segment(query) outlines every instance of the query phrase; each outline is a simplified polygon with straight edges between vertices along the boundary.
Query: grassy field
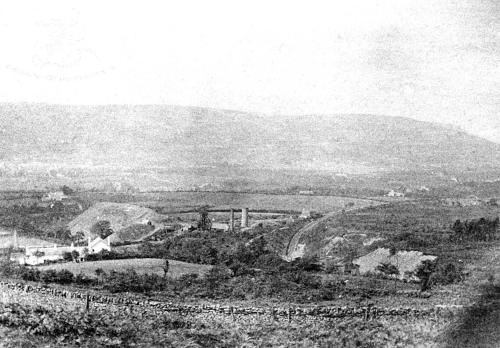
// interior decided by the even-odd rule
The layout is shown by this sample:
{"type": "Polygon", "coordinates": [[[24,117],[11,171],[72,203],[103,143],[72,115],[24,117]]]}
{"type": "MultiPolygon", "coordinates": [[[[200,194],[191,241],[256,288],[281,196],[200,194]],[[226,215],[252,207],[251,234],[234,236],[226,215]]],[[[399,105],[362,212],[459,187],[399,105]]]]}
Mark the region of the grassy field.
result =
{"type": "MultiPolygon", "coordinates": [[[[18,238],[18,246],[22,248],[24,248],[27,246],[42,246],[49,247],[54,245],[54,243],[42,239],[36,238],[32,238],[20,236],[18,238]]],[[[12,235],[0,235],[0,248],[6,248],[12,245],[13,245],[13,239],[12,235]]]]}
{"type": "MultiPolygon", "coordinates": [[[[59,271],[65,269],[70,271],[74,274],[82,273],[88,276],[95,277],[95,269],[102,268],[106,273],[112,270],[119,271],[123,271],[129,268],[133,268],[138,274],[157,274],[163,276],[164,273],[163,268],[164,260],[160,259],[135,259],[113,260],[86,262],[76,263],[72,262],[42,266],[36,267],[41,270],[47,270],[51,269],[59,271]]],[[[208,265],[193,264],[174,260],[169,260],[169,270],[168,275],[175,278],[186,274],[195,273],[200,275],[204,275],[212,267],[208,265]]]]}
{"type": "Polygon", "coordinates": [[[208,192],[174,192],[140,193],[127,195],[123,194],[110,194],[92,193],[88,192],[86,193],[81,193],[80,197],[85,200],[93,203],[106,201],[111,202],[128,202],[145,206],[158,208],[165,212],[173,212],[193,209],[193,208],[206,205],[213,209],[224,209],[248,207],[250,210],[269,211],[295,211],[299,212],[305,209],[321,212],[326,212],[343,208],[348,204],[352,203],[357,207],[362,207],[379,204],[379,202],[374,200],[353,198],[348,197],[328,196],[286,195],[242,193],[208,192]]]}

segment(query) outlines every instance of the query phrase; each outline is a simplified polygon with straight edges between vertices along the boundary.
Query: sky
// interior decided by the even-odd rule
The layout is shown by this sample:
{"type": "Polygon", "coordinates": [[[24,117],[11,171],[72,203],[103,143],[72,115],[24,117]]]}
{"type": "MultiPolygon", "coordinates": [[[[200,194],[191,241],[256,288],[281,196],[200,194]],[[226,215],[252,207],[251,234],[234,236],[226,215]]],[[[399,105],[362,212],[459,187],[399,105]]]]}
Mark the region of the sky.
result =
{"type": "Polygon", "coordinates": [[[275,114],[291,115],[357,113],[401,116],[453,125],[475,134],[500,143],[500,2],[496,0],[439,0],[259,1],[214,0],[186,1],[21,1],[0,3],[0,102],[38,102],[64,104],[159,104],[200,106],[275,114]]]}

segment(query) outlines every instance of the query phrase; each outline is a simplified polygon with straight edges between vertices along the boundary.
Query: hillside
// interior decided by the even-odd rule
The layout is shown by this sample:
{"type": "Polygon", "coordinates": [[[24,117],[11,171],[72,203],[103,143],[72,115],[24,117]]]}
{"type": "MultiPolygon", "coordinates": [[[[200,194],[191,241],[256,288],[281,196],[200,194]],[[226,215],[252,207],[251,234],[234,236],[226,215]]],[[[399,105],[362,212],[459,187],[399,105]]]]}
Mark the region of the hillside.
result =
{"type": "Polygon", "coordinates": [[[305,225],[294,234],[292,238],[284,235],[282,240],[290,241],[285,251],[284,255],[289,259],[306,256],[317,256],[322,259],[340,260],[354,250],[362,256],[363,247],[373,244],[386,247],[394,246],[399,250],[417,250],[429,255],[436,255],[453,257],[459,248],[462,260],[466,260],[470,255],[465,244],[461,244],[455,250],[447,243],[452,224],[458,219],[463,221],[484,218],[494,219],[500,215],[500,210],[499,206],[483,205],[461,206],[450,206],[438,200],[426,200],[424,201],[402,201],[355,209],[347,210],[343,213],[330,213],[305,225]]]}
{"type": "MultiPolygon", "coordinates": [[[[94,238],[97,236],[91,233],[92,226],[98,221],[105,220],[110,222],[112,230],[115,232],[111,240],[114,242],[129,240],[132,235],[131,228],[140,225],[145,227],[150,220],[153,224],[161,219],[161,216],[150,209],[130,204],[112,203],[97,203],[84,212],[68,224],[68,226],[72,233],[83,232],[86,237],[90,236],[94,238]]],[[[146,228],[142,230],[146,235],[151,230],[146,228]]],[[[140,237],[135,233],[132,240],[138,239],[140,237]]]]}
{"type": "Polygon", "coordinates": [[[208,183],[230,181],[234,185],[241,185],[260,180],[272,180],[273,171],[289,171],[300,177],[311,171],[348,174],[371,174],[401,171],[438,171],[459,172],[472,168],[476,171],[500,168],[500,145],[465,133],[435,124],[395,117],[363,115],[333,115],[327,116],[309,115],[300,117],[282,116],[269,116],[232,111],[190,107],[164,106],[129,106],[123,105],[101,106],[67,106],[36,104],[0,104],[0,173],[4,179],[32,176],[31,181],[45,181],[82,183],[106,179],[111,181],[125,178],[130,183],[141,186],[178,188],[195,183],[208,183]]]}

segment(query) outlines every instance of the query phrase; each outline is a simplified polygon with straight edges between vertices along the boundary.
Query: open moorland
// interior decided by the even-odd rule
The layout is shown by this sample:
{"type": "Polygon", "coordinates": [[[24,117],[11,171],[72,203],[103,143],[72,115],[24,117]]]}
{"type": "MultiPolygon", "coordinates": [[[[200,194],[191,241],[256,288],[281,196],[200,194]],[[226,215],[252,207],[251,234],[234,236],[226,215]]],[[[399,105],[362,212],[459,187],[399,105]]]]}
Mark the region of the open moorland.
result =
{"type": "Polygon", "coordinates": [[[352,204],[357,207],[364,207],[379,204],[378,200],[339,196],[295,195],[228,192],[167,192],[147,193],[117,194],[88,192],[77,195],[81,199],[93,203],[103,201],[107,202],[130,203],[155,208],[162,213],[169,213],[183,211],[193,211],[196,207],[206,206],[213,210],[227,210],[231,208],[239,209],[246,207],[251,210],[260,212],[271,211],[300,212],[305,209],[322,213],[341,209],[347,205],[352,204]]]}

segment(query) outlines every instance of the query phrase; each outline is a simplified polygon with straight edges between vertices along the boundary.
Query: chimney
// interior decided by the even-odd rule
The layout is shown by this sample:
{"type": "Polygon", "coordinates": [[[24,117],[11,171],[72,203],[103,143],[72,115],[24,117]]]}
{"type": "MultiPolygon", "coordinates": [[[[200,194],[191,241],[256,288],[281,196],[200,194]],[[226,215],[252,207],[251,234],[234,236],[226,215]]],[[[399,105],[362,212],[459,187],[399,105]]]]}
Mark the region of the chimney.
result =
{"type": "Polygon", "coordinates": [[[230,212],[230,224],[229,226],[230,232],[234,232],[234,209],[231,209],[230,212]]]}
{"type": "Polygon", "coordinates": [[[242,208],[241,225],[242,228],[247,227],[248,227],[248,208],[242,208]]]}
{"type": "Polygon", "coordinates": [[[17,230],[14,230],[13,239],[13,248],[16,249],[19,247],[18,239],[17,230]]]}

